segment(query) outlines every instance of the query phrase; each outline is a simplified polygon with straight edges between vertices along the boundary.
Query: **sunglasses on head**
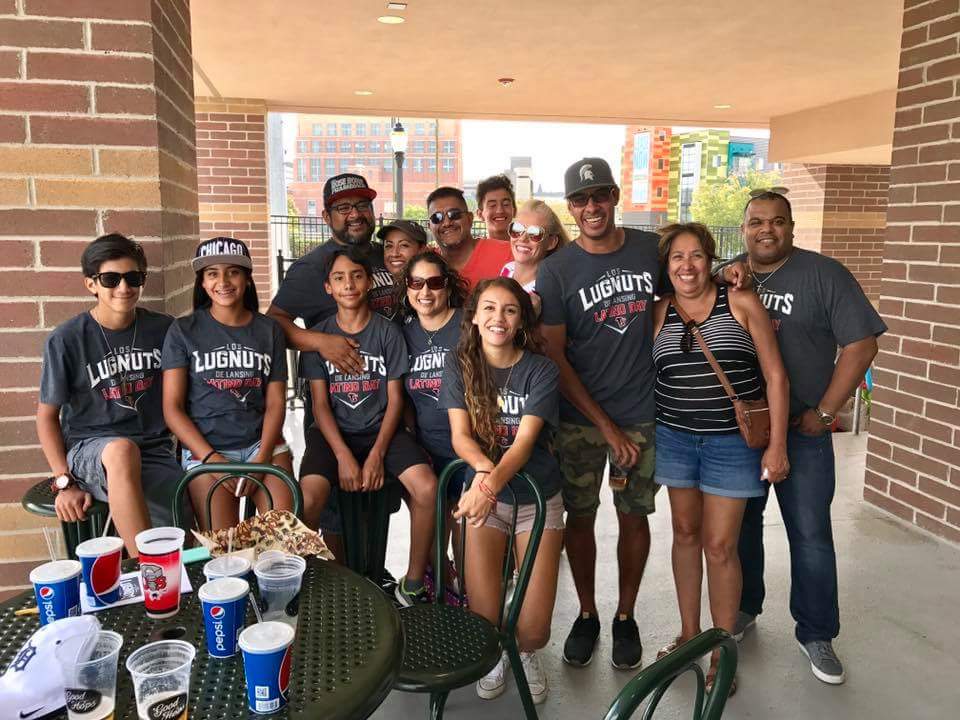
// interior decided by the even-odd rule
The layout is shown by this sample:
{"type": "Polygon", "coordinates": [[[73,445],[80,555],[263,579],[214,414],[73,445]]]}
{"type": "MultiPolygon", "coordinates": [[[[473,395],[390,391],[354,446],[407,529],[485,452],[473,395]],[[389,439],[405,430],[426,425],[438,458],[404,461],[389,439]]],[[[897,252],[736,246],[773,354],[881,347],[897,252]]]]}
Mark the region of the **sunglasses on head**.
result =
{"type": "Polygon", "coordinates": [[[457,208],[451,208],[444,212],[440,211],[432,213],[429,217],[430,222],[435,225],[440,225],[443,221],[445,216],[449,221],[455,221],[461,218],[467,211],[457,208]]]}
{"type": "Polygon", "coordinates": [[[545,228],[537,225],[525,225],[517,221],[513,221],[509,227],[508,232],[509,236],[514,239],[519,239],[522,235],[526,234],[531,241],[539,243],[545,238],[547,234],[545,228]]]}
{"type": "Polygon", "coordinates": [[[781,186],[775,186],[767,188],[757,188],[750,191],[749,195],[752,199],[768,193],[781,195],[785,195],[789,192],[788,188],[781,186]]]}
{"type": "Polygon", "coordinates": [[[692,352],[694,339],[693,330],[698,327],[696,321],[691,320],[684,324],[684,332],[680,340],[680,348],[681,352],[686,353],[692,352]]]}
{"type": "Polygon", "coordinates": [[[136,288],[141,287],[145,284],[146,272],[138,271],[130,271],[125,273],[113,272],[103,272],[94,274],[91,278],[106,288],[115,288],[119,286],[121,280],[125,281],[128,287],[136,288]]]}
{"type": "Polygon", "coordinates": [[[411,276],[406,279],[406,284],[409,289],[416,290],[421,290],[425,285],[428,289],[436,291],[447,287],[447,276],[439,276],[433,276],[426,278],[411,276]]]}
{"type": "Polygon", "coordinates": [[[613,188],[609,187],[603,187],[595,190],[591,193],[577,193],[569,197],[568,200],[573,206],[578,208],[585,207],[591,199],[597,204],[609,202],[613,193],[613,188]]]}

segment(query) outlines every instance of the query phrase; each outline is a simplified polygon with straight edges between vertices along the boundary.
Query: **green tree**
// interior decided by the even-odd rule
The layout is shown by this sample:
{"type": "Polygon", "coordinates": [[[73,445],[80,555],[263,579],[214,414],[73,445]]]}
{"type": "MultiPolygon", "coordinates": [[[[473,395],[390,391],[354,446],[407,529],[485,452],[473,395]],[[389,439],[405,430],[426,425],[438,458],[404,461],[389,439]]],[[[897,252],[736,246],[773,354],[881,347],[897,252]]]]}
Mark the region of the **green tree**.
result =
{"type": "Polygon", "coordinates": [[[403,215],[404,219],[423,221],[427,219],[427,207],[413,204],[415,205],[405,205],[403,215]]]}
{"type": "Polygon", "coordinates": [[[288,195],[287,200],[287,229],[290,247],[292,247],[298,244],[303,238],[303,232],[300,223],[299,213],[293,198],[288,195]]]}
{"type": "Polygon", "coordinates": [[[690,209],[692,218],[696,221],[711,226],[733,227],[741,224],[745,205],[749,199],[751,190],[759,188],[767,188],[779,185],[783,181],[778,171],[764,172],[751,170],[741,176],[731,176],[720,182],[710,183],[701,183],[694,194],[690,209]]]}

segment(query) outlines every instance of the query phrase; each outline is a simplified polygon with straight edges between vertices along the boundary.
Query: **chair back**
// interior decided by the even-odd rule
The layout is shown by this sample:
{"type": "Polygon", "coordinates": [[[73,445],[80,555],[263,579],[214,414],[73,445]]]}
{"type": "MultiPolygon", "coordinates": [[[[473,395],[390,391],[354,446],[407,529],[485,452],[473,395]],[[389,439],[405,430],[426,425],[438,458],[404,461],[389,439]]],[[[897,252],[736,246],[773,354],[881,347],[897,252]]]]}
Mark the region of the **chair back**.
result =
{"type": "Polygon", "coordinates": [[[675,679],[686,672],[693,671],[697,679],[697,692],[692,720],[720,720],[733,682],[737,664],[737,643],[726,631],[715,628],[701,633],[640,672],[624,687],[614,700],[603,720],[628,720],[647,697],[652,696],[641,718],[648,720],[652,717],[660,701],[675,679]],[[721,651],[713,687],[705,701],[705,679],[703,671],[697,661],[717,648],[721,651]]]}
{"type": "MultiPolygon", "coordinates": [[[[510,610],[504,619],[505,594],[508,576],[511,572],[515,532],[509,533],[503,570],[500,615],[502,633],[513,637],[545,525],[546,517],[546,504],[538,484],[528,473],[520,472],[514,477],[528,487],[534,500],[535,512],[534,522],[527,548],[521,562],[510,610]]],[[[436,577],[442,578],[446,555],[445,538],[446,506],[446,487],[455,473],[467,467],[465,460],[459,459],[448,464],[442,471],[438,480],[437,501],[435,564],[436,577]]],[[[517,511],[516,497],[513,488],[508,484],[505,489],[514,496],[511,531],[516,527],[517,511]]],[[[465,519],[461,519],[461,543],[466,543],[465,519]]],[[[445,593],[438,591],[435,595],[435,602],[442,603],[445,593]]],[[[463,566],[466,562],[462,544],[459,554],[463,566]]],[[[465,580],[466,575],[464,566],[460,571],[465,580]]],[[[465,490],[470,486],[465,483],[465,490]]]]}
{"type": "Polygon", "coordinates": [[[174,525],[180,527],[182,523],[182,506],[183,496],[190,482],[200,475],[224,473],[212,485],[206,496],[205,507],[208,524],[211,517],[212,496],[219,486],[232,479],[242,479],[255,485],[266,494],[270,509],[274,506],[272,495],[264,483],[253,475],[258,474],[274,476],[286,484],[292,495],[293,501],[293,513],[300,519],[302,515],[303,498],[299,484],[283,469],[269,464],[241,463],[211,463],[198,465],[186,472],[177,485],[172,503],[172,512],[174,525]]]}

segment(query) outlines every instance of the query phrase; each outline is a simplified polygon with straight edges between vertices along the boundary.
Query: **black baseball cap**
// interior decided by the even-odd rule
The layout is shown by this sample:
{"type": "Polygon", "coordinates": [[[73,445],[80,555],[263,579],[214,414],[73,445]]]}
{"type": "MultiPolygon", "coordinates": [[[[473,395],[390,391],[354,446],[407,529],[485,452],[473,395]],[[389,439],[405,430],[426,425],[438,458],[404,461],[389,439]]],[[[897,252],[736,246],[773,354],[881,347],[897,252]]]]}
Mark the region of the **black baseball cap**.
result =
{"type": "Polygon", "coordinates": [[[215,264],[227,264],[252,269],[252,261],[249,250],[245,243],[235,238],[220,236],[201,242],[198,246],[192,264],[192,269],[196,272],[215,264]]]}
{"type": "Polygon", "coordinates": [[[422,246],[427,244],[427,237],[425,229],[418,222],[402,219],[396,219],[385,225],[377,231],[376,236],[379,240],[384,240],[387,233],[392,229],[396,229],[402,231],[422,246]]]}
{"type": "Polygon", "coordinates": [[[603,158],[584,158],[572,164],[566,171],[564,178],[565,192],[563,197],[568,198],[572,195],[585,190],[600,187],[618,187],[609,165],[603,158]]]}
{"type": "Polygon", "coordinates": [[[365,178],[361,175],[350,173],[345,173],[330,177],[323,186],[323,199],[325,208],[329,208],[333,203],[342,197],[349,195],[357,195],[372,201],[377,195],[376,191],[370,188],[365,178]]]}

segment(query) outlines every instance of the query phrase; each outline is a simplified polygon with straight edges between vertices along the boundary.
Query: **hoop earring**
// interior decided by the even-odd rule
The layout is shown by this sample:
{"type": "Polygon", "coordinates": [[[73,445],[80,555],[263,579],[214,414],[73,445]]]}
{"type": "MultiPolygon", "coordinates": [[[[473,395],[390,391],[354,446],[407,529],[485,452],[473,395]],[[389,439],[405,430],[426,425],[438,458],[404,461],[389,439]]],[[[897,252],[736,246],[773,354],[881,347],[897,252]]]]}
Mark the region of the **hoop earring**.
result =
{"type": "Polygon", "coordinates": [[[528,338],[526,332],[524,328],[521,328],[515,337],[519,339],[521,333],[523,333],[523,340],[519,344],[520,347],[525,347],[527,343],[528,338]]]}

